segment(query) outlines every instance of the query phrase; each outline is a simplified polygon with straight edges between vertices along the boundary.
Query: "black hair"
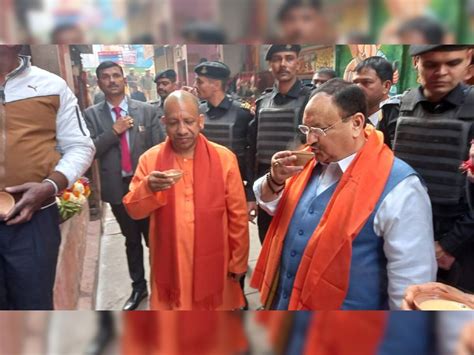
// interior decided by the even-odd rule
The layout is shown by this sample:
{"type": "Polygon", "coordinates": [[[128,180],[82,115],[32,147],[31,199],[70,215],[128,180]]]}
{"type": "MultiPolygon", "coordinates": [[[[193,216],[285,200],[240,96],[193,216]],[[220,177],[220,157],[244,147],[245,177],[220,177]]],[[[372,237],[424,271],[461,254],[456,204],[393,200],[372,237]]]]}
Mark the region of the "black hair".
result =
{"type": "Polygon", "coordinates": [[[401,24],[397,30],[397,35],[400,36],[410,32],[418,32],[422,34],[426,42],[425,44],[436,44],[443,43],[446,32],[445,29],[441,23],[435,19],[425,16],[421,16],[408,20],[401,24]]]}
{"type": "Polygon", "coordinates": [[[96,75],[98,79],[100,76],[101,71],[113,67],[119,67],[123,76],[123,68],[118,64],[112,61],[103,61],[96,69],[96,75]]]}
{"type": "Polygon", "coordinates": [[[360,112],[367,118],[368,107],[366,95],[362,89],[357,85],[344,80],[340,78],[333,78],[320,86],[310,95],[312,97],[319,93],[324,93],[332,97],[332,100],[341,111],[344,116],[351,115],[360,112]]]}
{"type": "Polygon", "coordinates": [[[333,78],[337,77],[337,74],[335,70],[331,68],[327,67],[323,67],[325,68],[321,68],[315,72],[322,75],[325,75],[329,77],[329,78],[333,78]]]}
{"type": "Polygon", "coordinates": [[[392,65],[389,61],[382,57],[378,56],[374,56],[365,59],[356,66],[355,72],[359,73],[364,69],[368,68],[374,70],[376,74],[382,82],[388,81],[392,82],[393,78],[394,70],[392,65]]]}

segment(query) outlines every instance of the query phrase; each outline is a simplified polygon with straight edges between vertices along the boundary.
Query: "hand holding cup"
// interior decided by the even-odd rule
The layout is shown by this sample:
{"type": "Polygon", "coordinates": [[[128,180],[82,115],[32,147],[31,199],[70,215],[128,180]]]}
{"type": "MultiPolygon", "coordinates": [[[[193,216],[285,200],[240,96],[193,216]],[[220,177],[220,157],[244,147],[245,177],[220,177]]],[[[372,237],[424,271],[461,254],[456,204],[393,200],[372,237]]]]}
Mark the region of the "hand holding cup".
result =
{"type": "Polygon", "coordinates": [[[173,169],[161,172],[159,171],[155,171],[151,172],[147,179],[148,185],[151,191],[156,192],[166,190],[170,188],[180,180],[183,174],[182,170],[173,169]]]}

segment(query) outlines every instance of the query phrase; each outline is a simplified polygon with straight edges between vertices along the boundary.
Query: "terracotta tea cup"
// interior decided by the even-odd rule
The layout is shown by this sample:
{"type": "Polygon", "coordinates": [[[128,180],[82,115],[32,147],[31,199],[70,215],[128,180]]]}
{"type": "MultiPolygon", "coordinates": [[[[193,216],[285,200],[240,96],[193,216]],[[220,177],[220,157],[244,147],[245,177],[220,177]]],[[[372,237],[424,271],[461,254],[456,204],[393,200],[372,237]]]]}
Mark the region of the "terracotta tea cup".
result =
{"type": "Polygon", "coordinates": [[[182,170],[174,169],[169,169],[171,170],[164,171],[164,172],[168,178],[172,178],[173,179],[175,183],[179,181],[183,174],[183,172],[182,170]]]}
{"type": "Polygon", "coordinates": [[[11,194],[2,191],[1,193],[0,191],[0,215],[7,215],[15,205],[15,200],[11,194]]]}
{"type": "Polygon", "coordinates": [[[310,152],[304,151],[292,151],[292,155],[296,155],[297,159],[295,163],[296,166],[302,166],[306,165],[307,162],[314,158],[314,154],[310,152]]]}

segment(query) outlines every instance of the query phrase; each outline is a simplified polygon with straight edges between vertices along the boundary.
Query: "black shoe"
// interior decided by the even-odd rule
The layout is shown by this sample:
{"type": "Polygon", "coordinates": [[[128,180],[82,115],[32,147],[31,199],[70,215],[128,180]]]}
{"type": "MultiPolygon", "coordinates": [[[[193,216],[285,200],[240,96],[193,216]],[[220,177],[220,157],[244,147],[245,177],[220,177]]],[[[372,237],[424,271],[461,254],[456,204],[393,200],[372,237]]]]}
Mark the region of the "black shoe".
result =
{"type": "Polygon", "coordinates": [[[112,330],[106,330],[100,329],[96,336],[88,346],[85,352],[85,355],[103,355],[107,347],[115,337],[115,332],[112,330]]]}
{"type": "Polygon", "coordinates": [[[245,304],[245,305],[238,310],[245,311],[249,310],[249,305],[247,297],[244,294],[245,304]]]}
{"type": "Polygon", "coordinates": [[[148,292],[145,288],[144,290],[138,290],[140,291],[133,290],[131,295],[129,299],[126,302],[123,308],[124,311],[129,311],[134,310],[138,307],[142,300],[143,300],[148,297],[148,292]]]}

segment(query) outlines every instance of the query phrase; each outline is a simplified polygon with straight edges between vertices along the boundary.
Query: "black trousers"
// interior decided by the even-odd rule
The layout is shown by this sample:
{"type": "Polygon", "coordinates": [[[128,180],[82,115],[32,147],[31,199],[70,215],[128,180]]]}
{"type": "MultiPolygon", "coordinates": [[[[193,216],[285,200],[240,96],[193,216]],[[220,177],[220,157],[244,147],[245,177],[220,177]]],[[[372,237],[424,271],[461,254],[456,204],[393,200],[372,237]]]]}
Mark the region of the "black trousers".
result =
{"type": "MultiPolygon", "coordinates": [[[[142,242],[142,236],[144,239],[148,247],[149,220],[148,218],[140,220],[133,220],[128,214],[123,204],[119,204],[117,205],[111,204],[112,211],[120,227],[121,231],[125,238],[126,253],[129,272],[132,282],[132,288],[137,291],[141,291],[147,288],[147,283],[145,277],[144,262],[142,242]]],[[[123,179],[123,195],[127,194],[131,177],[123,179]]]]}
{"type": "Polygon", "coordinates": [[[43,210],[37,211],[29,222],[17,225],[9,226],[0,221],[0,310],[52,310],[54,306],[53,299],[53,290],[55,279],[57,262],[61,238],[59,226],[59,215],[57,206],[53,205],[43,210]]]}
{"type": "Polygon", "coordinates": [[[265,211],[259,207],[258,208],[258,213],[257,222],[259,237],[262,245],[264,240],[269,227],[273,217],[270,215],[265,211]]]}

